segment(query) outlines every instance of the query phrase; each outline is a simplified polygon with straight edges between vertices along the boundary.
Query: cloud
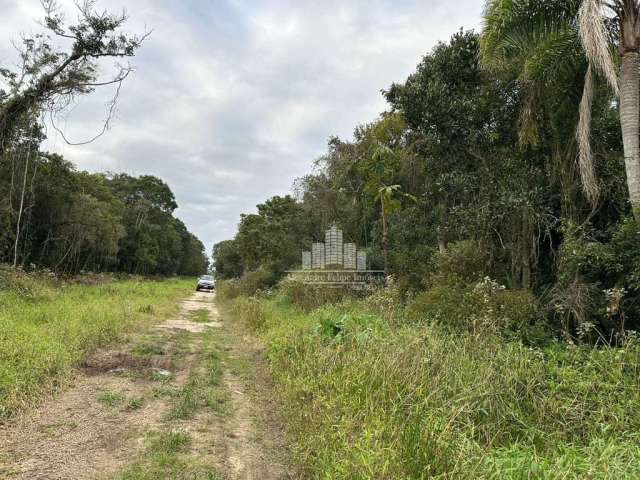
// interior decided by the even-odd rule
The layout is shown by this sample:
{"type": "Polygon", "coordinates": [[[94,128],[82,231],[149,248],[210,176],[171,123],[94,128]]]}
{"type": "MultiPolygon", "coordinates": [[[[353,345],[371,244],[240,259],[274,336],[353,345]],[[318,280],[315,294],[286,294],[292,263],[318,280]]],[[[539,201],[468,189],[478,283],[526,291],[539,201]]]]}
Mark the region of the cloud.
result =
{"type": "MultiPolygon", "coordinates": [[[[129,29],[140,32],[152,27],[153,34],[133,61],[137,71],[123,88],[116,117],[109,133],[90,145],[79,147],[67,146],[57,134],[52,133],[45,147],[60,152],[83,169],[160,175],[172,187],[180,207],[176,213],[205,243],[209,252],[213,243],[234,236],[240,213],[251,211],[269,196],[288,193],[294,179],[310,171],[313,160],[323,153],[330,135],[350,138],[356,124],[372,121],[386,107],[380,92],[395,81],[403,81],[423,56],[440,40],[447,40],[459,27],[479,28],[483,0],[415,0],[291,1],[279,0],[250,1],[232,0],[131,0],[120,2],[103,0],[98,4],[112,9],[125,4],[130,17],[129,29]]],[[[18,38],[19,33],[38,30],[39,0],[0,0],[4,28],[0,34],[0,64],[14,62],[15,52],[8,47],[10,38],[18,38]]],[[[106,111],[105,104],[114,92],[107,89],[82,100],[61,125],[72,140],[84,140],[99,131],[106,111]]],[[[71,0],[60,0],[66,10],[72,8],[71,0]]]]}

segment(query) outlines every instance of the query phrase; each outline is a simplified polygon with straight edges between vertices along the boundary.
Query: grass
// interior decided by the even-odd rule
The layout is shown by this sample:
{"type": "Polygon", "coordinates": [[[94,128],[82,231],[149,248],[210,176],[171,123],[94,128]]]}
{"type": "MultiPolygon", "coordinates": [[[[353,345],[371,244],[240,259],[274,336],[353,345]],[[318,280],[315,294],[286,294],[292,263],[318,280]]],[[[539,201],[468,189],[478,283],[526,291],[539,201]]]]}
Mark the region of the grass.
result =
{"type": "Polygon", "coordinates": [[[0,383],[0,421],[8,419],[19,411],[36,403],[42,395],[53,390],[93,351],[120,340],[126,332],[157,319],[166,317],[177,311],[177,300],[189,294],[192,286],[192,281],[175,279],[162,281],[130,280],[93,284],[66,283],[43,277],[9,273],[3,270],[0,274],[0,383]]]}
{"type": "Polygon", "coordinates": [[[191,440],[187,433],[177,430],[168,430],[159,432],[152,432],[147,436],[146,448],[140,459],[125,471],[114,478],[118,480],[173,480],[177,479],[202,480],[220,480],[224,479],[216,472],[214,467],[198,463],[196,459],[189,455],[189,448],[191,440]]]}
{"type": "Polygon", "coordinates": [[[124,397],[120,393],[111,391],[107,390],[109,391],[104,391],[99,394],[97,398],[100,403],[106,407],[113,408],[119,405],[124,401],[124,397]]]}
{"type": "MultiPolygon", "coordinates": [[[[171,406],[169,413],[165,418],[165,427],[160,431],[151,432],[147,435],[146,448],[138,457],[135,462],[113,478],[115,480],[223,480],[223,476],[218,472],[216,468],[199,453],[186,432],[172,428],[176,425],[184,425],[184,420],[192,419],[198,413],[206,407],[218,413],[225,400],[221,385],[221,354],[218,349],[218,334],[212,330],[202,336],[203,351],[195,359],[188,378],[183,387],[177,389],[167,384],[156,389],[156,395],[169,399],[171,406]]],[[[194,335],[184,331],[174,339],[181,350],[190,349],[194,335]]],[[[126,408],[140,408],[143,404],[137,402],[138,398],[130,398],[126,408]]]]}
{"type": "Polygon", "coordinates": [[[198,309],[190,312],[190,317],[191,321],[201,323],[208,323],[210,320],[210,311],[205,308],[201,308],[203,309],[198,309]]]}
{"type": "Polygon", "coordinates": [[[141,409],[144,404],[144,398],[140,396],[135,396],[129,398],[126,405],[126,409],[130,411],[141,409]]]}
{"type": "Polygon", "coordinates": [[[632,343],[623,349],[595,349],[554,343],[544,348],[534,348],[490,334],[449,333],[432,324],[417,325],[380,316],[366,300],[352,300],[303,313],[293,308],[283,295],[259,299],[239,298],[224,306],[226,313],[255,327],[267,344],[271,367],[284,408],[297,462],[303,477],[341,479],[585,479],[640,479],[640,344],[632,343]]]}
{"type": "Polygon", "coordinates": [[[194,364],[187,380],[182,388],[173,394],[173,405],[168,415],[171,420],[183,420],[191,418],[202,408],[211,408],[216,411],[221,411],[225,401],[220,385],[222,373],[221,356],[216,343],[216,333],[211,331],[203,335],[204,350],[200,357],[194,364]]]}

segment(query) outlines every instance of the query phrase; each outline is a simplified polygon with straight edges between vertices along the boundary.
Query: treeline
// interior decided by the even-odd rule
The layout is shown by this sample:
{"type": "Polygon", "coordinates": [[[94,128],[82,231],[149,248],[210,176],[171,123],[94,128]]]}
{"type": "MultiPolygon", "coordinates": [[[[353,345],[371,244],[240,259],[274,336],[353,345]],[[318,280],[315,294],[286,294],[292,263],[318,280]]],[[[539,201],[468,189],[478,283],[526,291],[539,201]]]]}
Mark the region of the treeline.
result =
{"type": "Polygon", "coordinates": [[[43,32],[23,37],[21,43],[15,43],[18,55],[18,67],[0,65],[0,262],[23,267],[48,268],[58,273],[75,273],[83,270],[162,275],[193,275],[206,272],[208,264],[203,245],[173,214],[177,206],[171,189],[161,180],[152,176],[133,177],[123,174],[93,174],[77,171],[73,165],[58,155],[40,151],[40,145],[46,137],[43,117],[66,139],[63,132],[56,127],[56,118],[80,97],[112,84],[115,92],[102,133],[106,132],[123,82],[132,72],[132,66],[117,66],[115,74],[101,78],[102,69],[97,60],[106,58],[121,59],[134,56],[148,34],[137,36],[122,31],[127,19],[126,13],[113,14],[96,8],[95,2],[78,2],[77,24],[67,25],[55,1],[43,0],[44,11],[43,32]]]}
{"type": "Polygon", "coordinates": [[[293,196],[275,197],[258,206],[258,214],[242,215],[236,238],[215,245],[213,254],[218,278],[240,278],[259,288],[276,284],[286,269],[300,264],[300,252],[315,240],[321,240],[325,228],[336,222],[344,231],[345,239],[368,249],[372,268],[385,268],[406,295],[423,295],[423,309],[429,309],[447,293],[449,302],[458,302],[486,277],[509,289],[533,292],[532,300],[549,330],[568,337],[613,342],[640,325],[640,229],[631,212],[625,169],[619,109],[616,93],[588,62],[577,31],[579,2],[493,2],[488,2],[485,34],[461,31],[429,52],[405,82],[393,84],[383,93],[390,107],[376,121],[356,127],[353,141],[330,138],[327,153],[316,160],[314,172],[296,181],[293,196]]]}
{"type": "Polygon", "coordinates": [[[0,158],[0,262],[28,267],[32,265],[62,273],[76,273],[80,271],[104,271],[162,275],[196,275],[206,272],[208,262],[202,242],[187,230],[183,223],[172,215],[177,206],[171,189],[161,180],[152,176],[133,177],[125,174],[92,174],[76,170],[74,166],[59,155],[38,152],[35,144],[31,152],[23,144],[18,150],[11,150],[0,158]]]}

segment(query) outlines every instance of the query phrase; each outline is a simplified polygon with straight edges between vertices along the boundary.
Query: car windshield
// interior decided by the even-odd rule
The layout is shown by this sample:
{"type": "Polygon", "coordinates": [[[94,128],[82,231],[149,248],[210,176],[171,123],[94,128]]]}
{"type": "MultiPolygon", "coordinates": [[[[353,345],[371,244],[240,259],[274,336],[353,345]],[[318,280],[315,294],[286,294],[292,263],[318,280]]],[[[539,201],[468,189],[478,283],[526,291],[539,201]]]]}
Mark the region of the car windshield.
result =
{"type": "Polygon", "coordinates": [[[212,281],[214,277],[207,275],[201,277],[201,280],[212,281]]]}

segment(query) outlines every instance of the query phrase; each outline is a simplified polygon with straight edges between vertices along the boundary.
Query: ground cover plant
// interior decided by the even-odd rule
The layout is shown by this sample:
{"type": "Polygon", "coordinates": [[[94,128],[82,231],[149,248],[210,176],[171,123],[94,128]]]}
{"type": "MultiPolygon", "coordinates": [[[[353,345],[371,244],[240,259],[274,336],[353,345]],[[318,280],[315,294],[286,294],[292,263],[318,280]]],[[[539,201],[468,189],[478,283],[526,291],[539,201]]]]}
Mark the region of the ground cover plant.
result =
{"type": "Polygon", "coordinates": [[[118,280],[93,276],[75,282],[58,280],[45,274],[27,274],[4,269],[0,274],[0,419],[6,419],[25,407],[37,402],[41,395],[55,388],[93,351],[121,339],[125,333],[152,320],[165,317],[175,312],[177,299],[190,294],[192,280],[171,279],[156,281],[138,279],[118,280]]]}
{"type": "Polygon", "coordinates": [[[272,371],[281,397],[301,474],[309,478],[364,479],[380,478],[415,479],[437,478],[520,479],[534,478],[601,479],[636,478],[640,475],[640,394],[640,343],[631,338],[624,348],[595,348],[548,340],[533,347],[493,329],[445,328],[441,322],[425,318],[421,323],[414,320],[419,304],[404,307],[398,302],[383,300],[397,295],[392,291],[381,291],[366,299],[349,299],[310,310],[295,307],[288,296],[280,291],[256,298],[238,297],[225,303],[225,310],[237,320],[249,323],[266,341],[272,371]]]}

